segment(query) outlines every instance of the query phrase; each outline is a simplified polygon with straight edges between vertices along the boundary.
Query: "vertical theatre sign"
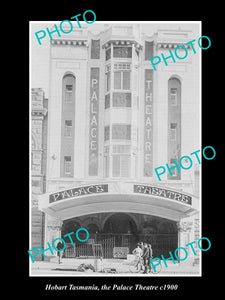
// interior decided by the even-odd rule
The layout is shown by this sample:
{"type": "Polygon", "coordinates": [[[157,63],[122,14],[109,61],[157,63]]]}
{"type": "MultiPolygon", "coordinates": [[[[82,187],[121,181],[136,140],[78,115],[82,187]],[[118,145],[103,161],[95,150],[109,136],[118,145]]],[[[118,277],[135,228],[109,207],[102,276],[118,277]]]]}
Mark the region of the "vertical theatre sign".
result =
{"type": "Polygon", "coordinates": [[[89,175],[92,176],[97,176],[98,174],[98,143],[99,121],[99,68],[90,68],[90,117],[89,138],[89,175]]]}
{"type": "Polygon", "coordinates": [[[147,70],[146,68],[145,73],[145,88],[144,115],[144,126],[145,130],[144,131],[144,176],[149,177],[151,177],[153,168],[152,167],[152,163],[153,159],[152,154],[153,128],[153,70],[147,70]]]}

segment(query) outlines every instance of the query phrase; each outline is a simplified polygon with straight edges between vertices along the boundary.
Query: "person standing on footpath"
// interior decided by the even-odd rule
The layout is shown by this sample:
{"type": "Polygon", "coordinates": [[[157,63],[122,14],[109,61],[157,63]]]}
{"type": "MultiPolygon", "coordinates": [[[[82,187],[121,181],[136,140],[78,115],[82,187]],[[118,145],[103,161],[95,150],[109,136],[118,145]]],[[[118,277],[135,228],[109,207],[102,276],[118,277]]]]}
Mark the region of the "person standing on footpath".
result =
{"type": "MultiPolygon", "coordinates": [[[[58,264],[62,263],[60,261],[61,257],[62,259],[63,251],[57,251],[58,260],[58,264]]],[[[57,244],[56,248],[59,250],[63,249],[64,246],[62,242],[60,240],[57,244]]]]}
{"type": "Polygon", "coordinates": [[[154,258],[153,257],[153,252],[151,244],[148,244],[149,253],[148,262],[149,272],[151,270],[151,266],[150,259],[154,258]]]}
{"type": "Polygon", "coordinates": [[[142,257],[143,259],[145,270],[144,268],[144,273],[146,274],[148,270],[149,254],[149,249],[147,243],[144,243],[144,248],[142,257]]]}

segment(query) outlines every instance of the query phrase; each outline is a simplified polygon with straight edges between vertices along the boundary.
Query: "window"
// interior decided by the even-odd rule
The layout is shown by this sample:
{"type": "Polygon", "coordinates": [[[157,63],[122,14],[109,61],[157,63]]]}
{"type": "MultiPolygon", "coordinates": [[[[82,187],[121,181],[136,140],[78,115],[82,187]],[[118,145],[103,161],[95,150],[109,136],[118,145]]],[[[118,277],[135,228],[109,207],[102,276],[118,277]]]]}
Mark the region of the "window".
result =
{"type": "Polygon", "coordinates": [[[130,71],[114,71],[114,89],[117,90],[130,90],[130,71]]]}
{"type": "Polygon", "coordinates": [[[110,94],[109,93],[105,95],[105,109],[109,108],[110,106],[110,94]]]}
{"type": "Polygon", "coordinates": [[[170,101],[170,105],[176,106],[177,104],[177,88],[171,88],[170,91],[170,95],[169,99],[170,101]]]}
{"type": "Polygon", "coordinates": [[[65,175],[70,175],[72,172],[72,167],[71,156],[65,156],[64,159],[64,171],[65,175]]]}
{"type": "Polygon", "coordinates": [[[109,140],[110,136],[110,127],[109,126],[105,126],[104,129],[104,141],[105,141],[109,140]]]}
{"type": "Polygon", "coordinates": [[[131,70],[131,64],[129,63],[115,63],[114,66],[114,70],[131,70]]]}
{"type": "Polygon", "coordinates": [[[104,149],[104,161],[103,176],[105,177],[109,177],[109,146],[105,146],[104,149]]]}
{"type": "Polygon", "coordinates": [[[118,58],[132,58],[132,48],[130,47],[113,47],[113,57],[118,58]]]}
{"type": "Polygon", "coordinates": [[[66,103],[70,103],[72,102],[72,98],[73,86],[69,84],[68,83],[65,87],[65,101],[66,103]]]}
{"type": "Polygon", "coordinates": [[[112,106],[115,107],[131,107],[131,93],[115,92],[113,93],[113,97],[112,102],[113,100],[112,106]]]}
{"type": "Polygon", "coordinates": [[[111,57],[111,48],[109,48],[105,51],[106,57],[106,61],[110,59],[111,57]]]}
{"type": "Polygon", "coordinates": [[[112,125],[112,139],[121,139],[130,140],[131,138],[131,125],[123,124],[116,124],[112,125]]]}
{"type": "Polygon", "coordinates": [[[170,123],[170,141],[176,141],[176,135],[177,127],[177,123],[170,123]]]}
{"type": "Polygon", "coordinates": [[[67,137],[71,137],[72,135],[72,120],[65,120],[65,136],[67,137]]]}
{"type": "Polygon", "coordinates": [[[145,44],[145,60],[148,60],[154,56],[153,53],[153,41],[149,42],[150,41],[146,41],[145,44]]]}
{"type": "Polygon", "coordinates": [[[106,92],[109,92],[110,91],[111,83],[111,72],[107,72],[106,75],[106,92]]]}
{"type": "Polygon", "coordinates": [[[91,40],[91,59],[99,59],[100,57],[100,40],[91,40]]]}
{"type": "Polygon", "coordinates": [[[112,174],[113,177],[130,177],[130,163],[131,165],[130,155],[120,155],[116,154],[118,155],[113,155],[112,158],[113,159],[112,174]]]}
{"type": "MultiPolygon", "coordinates": [[[[172,177],[176,177],[178,175],[177,170],[177,168],[174,168],[170,170],[172,174],[172,177]]],[[[174,159],[170,159],[170,168],[175,166],[174,160],[177,160],[173,158],[174,159]]]]}

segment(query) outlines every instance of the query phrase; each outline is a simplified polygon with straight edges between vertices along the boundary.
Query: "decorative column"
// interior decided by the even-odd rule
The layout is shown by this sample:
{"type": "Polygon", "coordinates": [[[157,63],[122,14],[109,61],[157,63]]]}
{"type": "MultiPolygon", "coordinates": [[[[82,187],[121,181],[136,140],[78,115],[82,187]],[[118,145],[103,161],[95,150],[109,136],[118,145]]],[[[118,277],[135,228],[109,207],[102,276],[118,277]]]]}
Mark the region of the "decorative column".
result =
{"type": "MultiPolygon", "coordinates": [[[[63,222],[59,219],[53,217],[49,215],[46,215],[46,227],[45,242],[44,247],[45,249],[48,248],[47,242],[48,244],[48,241],[56,256],[57,253],[52,246],[53,240],[60,237],[61,239],[61,234],[62,226],[63,222]]],[[[52,256],[50,251],[48,251],[47,253],[46,251],[46,256],[52,256]]]]}
{"type": "MultiPolygon", "coordinates": [[[[196,255],[194,255],[193,250],[192,252],[191,246],[186,246],[187,244],[192,242],[194,241],[192,237],[193,235],[193,228],[194,230],[193,223],[193,219],[189,220],[190,219],[186,220],[179,220],[181,221],[177,223],[178,231],[178,247],[182,247],[186,249],[188,253],[188,256],[186,260],[181,263],[185,263],[194,265],[195,260],[198,255],[197,247],[194,244],[193,246],[196,253],[196,255]]],[[[184,251],[178,251],[178,256],[182,258],[183,256],[184,258],[184,251]]]]}

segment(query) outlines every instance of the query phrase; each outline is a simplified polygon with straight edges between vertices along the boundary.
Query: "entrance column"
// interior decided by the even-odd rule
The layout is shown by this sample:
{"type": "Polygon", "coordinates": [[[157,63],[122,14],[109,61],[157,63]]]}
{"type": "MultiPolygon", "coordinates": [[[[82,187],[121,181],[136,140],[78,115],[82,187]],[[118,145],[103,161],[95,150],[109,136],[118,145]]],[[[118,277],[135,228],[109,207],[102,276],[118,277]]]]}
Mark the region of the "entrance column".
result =
{"type": "MultiPolygon", "coordinates": [[[[199,219],[198,215],[194,216],[188,218],[182,219],[177,223],[178,229],[178,247],[182,247],[186,249],[188,253],[188,256],[186,260],[180,262],[183,264],[184,263],[191,265],[194,265],[199,263],[199,250],[197,245],[197,242],[199,238],[199,219]],[[196,243],[192,244],[192,248],[193,247],[196,254],[196,256],[194,253],[190,245],[186,246],[189,243],[191,243],[195,241],[196,243]]],[[[185,256],[184,252],[185,251],[182,250],[178,251],[178,256],[182,258],[185,256]]]]}
{"type": "MultiPolygon", "coordinates": [[[[47,242],[49,242],[56,256],[56,252],[52,246],[54,239],[61,237],[62,223],[63,223],[60,219],[56,218],[53,217],[47,214],[46,215],[46,226],[45,231],[46,229],[45,240],[45,248],[47,248],[47,242]]],[[[47,253],[46,251],[46,256],[52,256],[49,250],[47,253]]]]}

